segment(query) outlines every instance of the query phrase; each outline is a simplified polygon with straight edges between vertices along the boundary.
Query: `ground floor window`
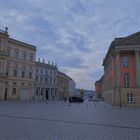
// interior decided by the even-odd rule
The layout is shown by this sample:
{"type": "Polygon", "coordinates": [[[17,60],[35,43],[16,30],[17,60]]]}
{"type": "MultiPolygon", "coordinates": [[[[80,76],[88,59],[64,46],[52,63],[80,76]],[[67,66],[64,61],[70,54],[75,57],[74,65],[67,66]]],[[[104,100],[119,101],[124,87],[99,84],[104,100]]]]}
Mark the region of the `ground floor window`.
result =
{"type": "Polygon", "coordinates": [[[16,88],[13,88],[12,93],[15,94],[16,94],[16,88]]]}
{"type": "Polygon", "coordinates": [[[127,93],[127,102],[129,102],[129,103],[133,101],[133,94],[131,93],[127,93]]]}
{"type": "Polygon", "coordinates": [[[38,89],[36,89],[36,96],[38,96],[38,89]]]}

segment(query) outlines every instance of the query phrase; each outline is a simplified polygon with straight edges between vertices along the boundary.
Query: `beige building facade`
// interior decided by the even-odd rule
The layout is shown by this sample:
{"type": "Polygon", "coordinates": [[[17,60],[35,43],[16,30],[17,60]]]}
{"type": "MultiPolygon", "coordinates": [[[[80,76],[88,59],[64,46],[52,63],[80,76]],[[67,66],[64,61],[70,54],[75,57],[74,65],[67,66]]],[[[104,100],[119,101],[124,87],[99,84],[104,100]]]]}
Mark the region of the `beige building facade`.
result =
{"type": "Polygon", "coordinates": [[[36,47],[32,45],[26,43],[10,38],[6,27],[6,30],[4,31],[0,31],[0,92],[0,100],[31,100],[34,98],[34,94],[35,74],[35,67],[36,47]]]}
{"type": "Polygon", "coordinates": [[[67,99],[75,94],[76,90],[75,85],[76,87],[76,84],[72,78],[71,78],[67,75],[66,74],[59,71],[58,72],[58,79],[57,77],[58,81],[58,85],[57,83],[58,87],[59,100],[60,99],[62,99],[67,98],[67,99]]]}

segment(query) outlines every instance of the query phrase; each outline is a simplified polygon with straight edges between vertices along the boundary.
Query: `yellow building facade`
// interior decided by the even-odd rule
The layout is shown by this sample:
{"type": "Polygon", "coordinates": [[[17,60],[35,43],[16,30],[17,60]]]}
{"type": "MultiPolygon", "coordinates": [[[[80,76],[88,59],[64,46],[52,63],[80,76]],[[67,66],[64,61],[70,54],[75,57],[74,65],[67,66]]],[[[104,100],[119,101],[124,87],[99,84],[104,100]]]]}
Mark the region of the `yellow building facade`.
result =
{"type": "Polygon", "coordinates": [[[4,31],[0,31],[0,100],[31,100],[34,98],[35,72],[36,47],[32,45],[26,43],[10,38],[6,28],[6,30],[4,31]]]}

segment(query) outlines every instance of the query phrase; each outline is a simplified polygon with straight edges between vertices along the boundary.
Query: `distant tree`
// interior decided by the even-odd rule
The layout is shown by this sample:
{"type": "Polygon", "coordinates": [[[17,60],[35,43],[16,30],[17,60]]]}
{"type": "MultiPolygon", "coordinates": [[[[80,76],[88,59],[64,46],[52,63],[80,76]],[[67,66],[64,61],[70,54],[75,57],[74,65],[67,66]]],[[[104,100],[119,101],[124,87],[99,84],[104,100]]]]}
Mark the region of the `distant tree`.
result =
{"type": "Polygon", "coordinates": [[[83,99],[84,93],[84,89],[80,89],[80,95],[83,99]]]}

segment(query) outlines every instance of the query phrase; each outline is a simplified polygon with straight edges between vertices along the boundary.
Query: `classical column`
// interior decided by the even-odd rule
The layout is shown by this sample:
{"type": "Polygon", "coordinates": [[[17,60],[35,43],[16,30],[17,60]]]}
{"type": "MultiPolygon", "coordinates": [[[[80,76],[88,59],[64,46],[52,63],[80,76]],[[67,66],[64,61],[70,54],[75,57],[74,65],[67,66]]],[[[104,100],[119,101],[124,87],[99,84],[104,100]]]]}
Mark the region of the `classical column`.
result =
{"type": "Polygon", "coordinates": [[[119,50],[116,54],[116,87],[120,87],[120,53],[119,50]]]}
{"type": "Polygon", "coordinates": [[[139,58],[140,60],[139,55],[139,51],[137,50],[135,50],[135,70],[136,82],[136,86],[139,87],[140,87],[140,61],[139,58]]]}

